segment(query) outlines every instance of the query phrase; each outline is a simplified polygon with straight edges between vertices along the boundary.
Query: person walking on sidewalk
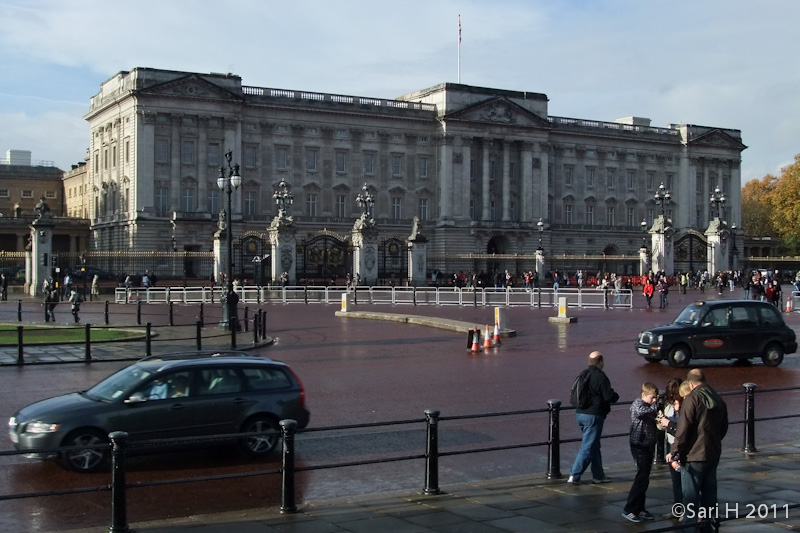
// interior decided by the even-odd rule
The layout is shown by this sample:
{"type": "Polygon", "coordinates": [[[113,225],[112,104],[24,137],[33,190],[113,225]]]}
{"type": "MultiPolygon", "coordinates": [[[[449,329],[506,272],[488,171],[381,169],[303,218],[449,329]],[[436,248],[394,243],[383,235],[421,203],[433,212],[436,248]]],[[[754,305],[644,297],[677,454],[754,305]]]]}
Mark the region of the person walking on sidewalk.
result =
{"type": "Polygon", "coordinates": [[[646,508],[646,492],[649,485],[649,479],[654,458],[656,441],[658,437],[656,418],[660,413],[657,406],[658,390],[654,384],[647,382],[642,385],[640,398],[635,400],[630,406],[631,422],[629,440],[631,452],[636,466],[636,474],[628,495],[626,504],[623,509],[622,516],[631,522],[638,523],[648,520],[654,520],[654,516],[646,508]]]}
{"type": "Polygon", "coordinates": [[[79,315],[80,305],[83,299],[79,292],[73,287],[70,293],[69,300],[71,307],[71,311],[74,318],[74,322],[76,323],[80,322],[79,315]]]}
{"type": "Polygon", "coordinates": [[[708,385],[701,369],[692,369],[687,375],[690,391],[682,402],[674,441],[666,458],[667,462],[671,462],[676,455],[681,463],[681,476],[683,504],[685,512],[682,521],[686,523],[696,523],[699,516],[713,516],[717,505],[717,469],[721,454],[721,445],[728,428],[728,414],[726,404],[715,390],[708,385]]]}
{"type": "Polygon", "coordinates": [[[575,485],[580,484],[581,476],[590,465],[594,483],[604,483],[612,481],[605,474],[602,463],[601,448],[601,436],[606,415],[610,412],[610,404],[618,401],[619,396],[611,386],[610,381],[603,371],[604,359],[602,352],[594,351],[588,357],[588,369],[589,375],[587,388],[591,398],[591,402],[587,408],[576,408],[576,417],[578,425],[582,433],[582,442],[567,482],[575,485]]]}

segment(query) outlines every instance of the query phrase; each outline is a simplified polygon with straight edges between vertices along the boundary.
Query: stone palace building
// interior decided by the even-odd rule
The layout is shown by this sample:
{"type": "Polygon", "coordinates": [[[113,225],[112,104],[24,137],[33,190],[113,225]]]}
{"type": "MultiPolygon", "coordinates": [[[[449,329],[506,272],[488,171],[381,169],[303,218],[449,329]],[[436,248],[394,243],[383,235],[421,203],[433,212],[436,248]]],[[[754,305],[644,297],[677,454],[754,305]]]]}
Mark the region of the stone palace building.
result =
{"type": "MultiPolygon", "coordinates": [[[[548,257],[631,256],[623,267],[631,271],[643,243],[642,220],[650,227],[661,212],[653,197],[663,182],[672,199],[663,209],[678,237],[694,233],[701,237],[712,218],[709,196],[718,188],[727,196],[719,218],[741,226],[741,152],[745,149],[739,129],[682,124],[654,127],[647,118],[629,117],[611,122],[550,116],[546,94],[445,83],[390,99],[246,86],[239,76],[137,68],[116,74],[102,84],[85,117],[91,132],[85,188],[93,250],[171,250],[173,237],[181,251],[209,251],[226,198],[216,183],[228,151],[239,166],[243,183],[233,192],[233,228],[241,265],[265,250],[242,244],[247,236],[263,236],[277,210],[272,196],[283,179],[294,199],[287,211],[294,219],[299,241],[323,234],[346,240],[362,210],[355,199],[365,185],[374,198],[373,215],[382,238],[403,244],[408,237],[415,217],[428,240],[429,268],[491,270],[490,255],[531,257],[541,245],[548,257]]],[[[578,265],[574,268],[597,268],[595,264],[578,265]]],[[[516,268],[534,268],[527,262],[516,268]]]]}

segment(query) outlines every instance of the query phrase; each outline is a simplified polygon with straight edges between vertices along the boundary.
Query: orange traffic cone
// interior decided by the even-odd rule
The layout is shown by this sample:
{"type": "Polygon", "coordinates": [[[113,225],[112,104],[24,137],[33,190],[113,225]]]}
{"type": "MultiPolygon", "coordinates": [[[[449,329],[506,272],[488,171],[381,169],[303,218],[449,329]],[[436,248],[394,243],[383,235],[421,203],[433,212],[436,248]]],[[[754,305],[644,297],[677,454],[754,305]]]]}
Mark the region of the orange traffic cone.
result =
{"type": "Polygon", "coordinates": [[[475,326],[473,334],[471,352],[479,352],[480,348],[478,342],[479,334],[477,326],[475,326]]]}
{"type": "Polygon", "coordinates": [[[495,322],[493,341],[493,345],[498,346],[501,344],[499,325],[495,322]]]}
{"type": "Polygon", "coordinates": [[[486,326],[486,331],[485,333],[483,346],[485,350],[492,347],[491,335],[488,323],[486,326]]]}
{"type": "Polygon", "coordinates": [[[786,312],[792,312],[793,308],[793,302],[792,297],[788,297],[787,299],[786,308],[786,312]]]}

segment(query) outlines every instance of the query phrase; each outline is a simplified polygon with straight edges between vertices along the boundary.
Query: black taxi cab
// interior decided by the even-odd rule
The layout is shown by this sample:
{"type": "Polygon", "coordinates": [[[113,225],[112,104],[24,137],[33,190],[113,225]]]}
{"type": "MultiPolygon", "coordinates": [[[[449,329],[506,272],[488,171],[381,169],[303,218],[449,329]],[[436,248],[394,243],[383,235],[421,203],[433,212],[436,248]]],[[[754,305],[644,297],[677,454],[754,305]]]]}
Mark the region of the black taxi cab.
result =
{"type": "Polygon", "coordinates": [[[672,367],[686,367],[692,359],[715,359],[746,360],[758,357],[768,366],[778,366],[784,360],[784,355],[798,351],[795,331],[786,325],[778,308],[766,302],[743,300],[731,301],[698,301],[688,305],[671,324],[648,329],[639,333],[635,346],[637,353],[650,362],[659,362],[665,359],[672,367]]]}

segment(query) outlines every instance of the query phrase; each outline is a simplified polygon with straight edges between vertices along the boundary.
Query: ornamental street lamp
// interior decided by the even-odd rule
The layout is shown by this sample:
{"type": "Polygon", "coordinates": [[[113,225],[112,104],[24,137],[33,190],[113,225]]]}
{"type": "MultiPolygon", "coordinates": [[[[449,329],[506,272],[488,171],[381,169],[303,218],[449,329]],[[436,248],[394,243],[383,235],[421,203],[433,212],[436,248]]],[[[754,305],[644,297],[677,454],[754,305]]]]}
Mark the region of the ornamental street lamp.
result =
{"type": "Polygon", "coordinates": [[[284,215],[288,206],[293,204],[293,197],[289,191],[285,179],[282,178],[278,185],[278,189],[274,192],[273,198],[278,206],[278,216],[280,217],[284,215]]]}
{"type": "Polygon", "coordinates": [[[237,306],[239,298],[233,289],[233,265],[232,202],[232,193],[241,183],[241,177],[238,164],[231,166],[232,152],[228,151],[225,155],[227,167],[220,167],[217,182],[219,189],[227,192],[227,199],[226,208],[220,214],[220,218],[226,222],[226,241],[227,253],[225,269],[225,283],[221,299],[222,311],[220,326],[226,329],[238,329],[237,318],[237,306]]]}
{"type": "Polygon", "coordinates": [[[721,191],[719,187],[716,187],[714,191],[711,195],[709,201],[711,208],[711,212],[712,218],[721,218],[721,211],[726,201],[725,194],[721,191]]]}
{"type": "Polygon", "coordinates": [[[543,251],[542,236],[543,238],[544,224],[542,218],[539,218],[541,219],[537,222],[537,226],[539,231],[539,245],[538,249],[543,251]]]}
{"type": "Polygon", "coordinates": [[[671,200],[671,196],[670,191],[666,189],[665,184],[662,182],[654,196],[654,200],[656,204],[660,207],[661,215],[665,215],[665,205],[669,205],[671,200]]]}
{"type": "Polygon", "coordinates": [[[372,217],[372,209],[375,203],[373,195],[370,193],[366,182],[357,196],[356,201],[362,209],[362,218],[369,221],[372,217]]]}

